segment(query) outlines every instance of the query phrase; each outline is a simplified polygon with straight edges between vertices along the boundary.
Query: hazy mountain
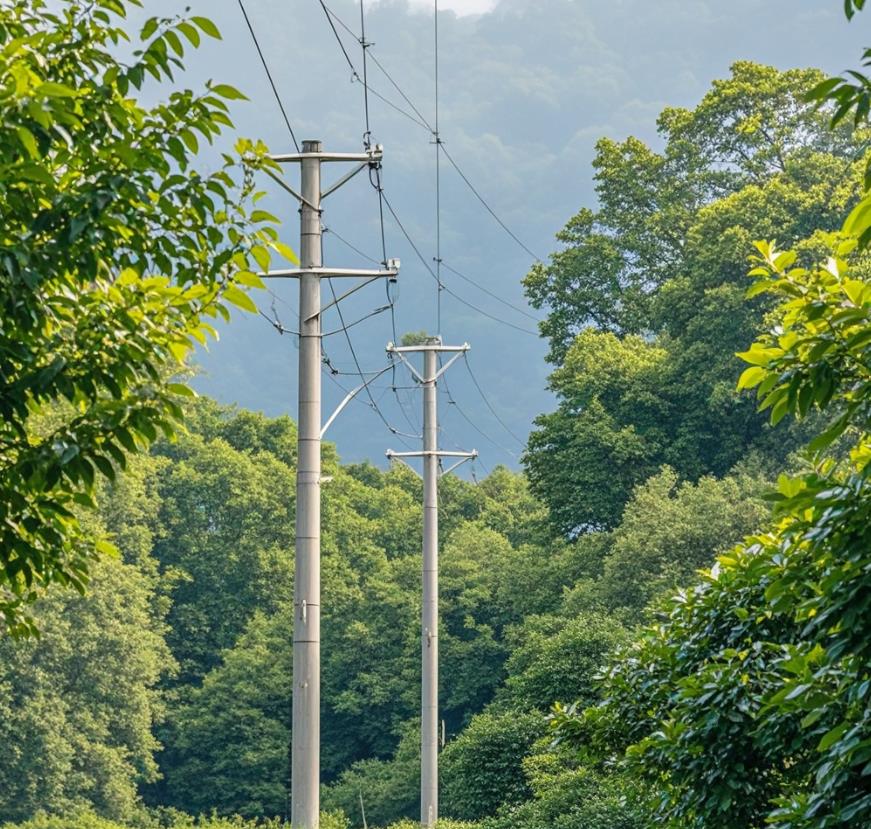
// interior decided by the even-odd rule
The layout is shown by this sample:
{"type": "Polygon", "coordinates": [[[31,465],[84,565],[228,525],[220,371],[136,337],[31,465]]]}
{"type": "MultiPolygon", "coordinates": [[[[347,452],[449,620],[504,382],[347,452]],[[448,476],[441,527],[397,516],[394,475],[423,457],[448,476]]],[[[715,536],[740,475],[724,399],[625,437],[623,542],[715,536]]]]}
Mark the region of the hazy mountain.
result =
{"type": "MultiPolygon", "coordinates": [[[[815,55],[814,64],[832,72],[841,70],[865,42],[861,20],[850,27],[832,0],[608,0],[500,0],[455,0],[440,4],[440,130],[447,149],[505,223],[540,257],[549,254],[554,234],[576,210],[594,201],[590,163],[596,138],[634,135],[656,144],[655,118],[664,105],[693,105],[735,59],[750,59],[786,68],[815,55]]],[[[246,5],[298,138],[321,138],[329,150],[359,150],[364,129],[362,87],[355,82],[317,0],[247,0],[246,5]]],[[[447,341],[472,343],[470,362],[489,399],[513,433],[524,439],[534,416],[550,407],[543,344],[535,337],[494,321],[443,293],[442,333],[447,341]]],[[[279,336],[263,319],[240,316],[201,362],[205,371],[197,386],[211,396],[271,413],[295,413],[296,350],[291,335],[279,336]]],[[[442,163],[442,255],[444,262],[528,311],[519,283],[532,259],[507,236],[448,164],[442,163]]],[[[278,152],[293,149],[236,1],[191,0],[192,13],[207,14],[218,23],[225,37],[190,56],[187,82],[212,77],[240,86],[252,100],[234,108],[239,132],[264,139],[278,152]]],[[[428,262],[435,256],[434,151],[428,131],[374,97],[369,97],[372,138],[385,146],[384,183],[389,199],[428,262]]],[[[432,6],[427,1],[366,3],[366,32],[374,54],[430,123],[434,117],[432,6]]],[[[514,465],[521,448],[488,410],[461,364],[448,374],[449,387],[460,406],[502,449],[486,441],[443,399],[444,444],[479,448],[486,469],[499,462],[514,465]]],[[[435,283],[387,216],[387,252],[403,262],[396,312],[397,332],[436,328],[435,283]]],[[[326,201],[325,223],[362,250],[380,259],[380,235],[376,195],[363,175],[326,201]]],[[[397,441],[364,404],[352,404],[329,431],[344,459],[380,458],[397,441]]],[[[393,337],[386,312],[351,329],[353,341],[364,370],[385,365],[384,344],[393,337]]],[[[536,323],[445,270],[444,284],[471,303],[524,329],[536,323]]],[[[384,288],[375,285],[344,306],[345,321],[353,321],[385,303],[384,288]]],[[[412,429],[389,388],[389,373],[374,391],[388,419],[405,432],[412,429]]],[[[276,285],[275,310],[286,328],[294,328],[295,284],[276,285]]],[[[275,194],[268,207],[287,218],[283,237],[295,247],[298,236],[296,204],[275,194]]],[[[327,233],[324,258],[331,264],[365,267],[367,263],[327,233]]],[[[391,82],[369,61],[371,88],[410,112],[391,82]]],[[[327,337],[326,350],[339,369],[354,369],[342,334],[327,337]]],[[[329,5],[355,31],[359,29],[360,7],[349,0],[333,0],[329,5]]],[[[410,420],[416,422],[421,401],[413,390],[400,389],[410,420]]],[[[345,393],[325,378],[325,418],[345,393]]],[[[348,35],[344,41],[353,62],[362,71],[360,46],[348,35]]],[[[175,13],[180,3],[150,2],[148,12],[175,13]]],[[[397,372],[397,385],[410,386],[408,373],[397,372]]],[[[339,327],[335,315],[328,316],[325,331],[339,327]]],[[[263,296],[261,306],[270,314],[271,299],[263,296]]],[[[354,385],[353,377],[340,377],[345,388],[354,385]]]]}

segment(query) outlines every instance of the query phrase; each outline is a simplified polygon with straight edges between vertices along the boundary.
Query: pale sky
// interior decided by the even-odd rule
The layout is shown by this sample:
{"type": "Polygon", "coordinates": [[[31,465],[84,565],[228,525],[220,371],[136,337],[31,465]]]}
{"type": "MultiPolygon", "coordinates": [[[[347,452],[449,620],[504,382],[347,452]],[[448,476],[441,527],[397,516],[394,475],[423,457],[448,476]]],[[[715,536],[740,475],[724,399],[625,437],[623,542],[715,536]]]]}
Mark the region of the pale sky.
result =
{"type": "MultiPolygon", "coordinates": [[[[498,0],[439,0],[439,9],[453,11],[459,16],[478,14],[489,12],[496,6],[498,0]]],[[[412,7],[423,9],[433,9],[434,5],[433,0],[411,0],[412,7]]]]}

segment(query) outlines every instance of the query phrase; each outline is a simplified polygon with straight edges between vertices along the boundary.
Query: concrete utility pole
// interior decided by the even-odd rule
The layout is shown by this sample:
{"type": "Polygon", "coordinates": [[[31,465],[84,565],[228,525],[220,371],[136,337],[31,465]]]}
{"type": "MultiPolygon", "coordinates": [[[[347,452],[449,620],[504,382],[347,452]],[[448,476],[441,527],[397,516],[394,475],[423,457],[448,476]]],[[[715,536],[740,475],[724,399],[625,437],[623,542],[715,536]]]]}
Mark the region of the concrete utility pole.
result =
{"type": "Polygon", "coordinates": [[[299,352],[298,447],[293,649],[293,699],[291,765],[291,824],[294,829],[317,829],[319,822],[320,748],[320,520],[321,440],[326,429],[357,391],[366,387],[367,381],[348,396],[322,429],[321,422],[321,320],[323,312],[360,288],[380,278],[396,279],[399,260],[390,260],[382,270],[329,269],[322,266],[322,200],[363,169],[380,164],[382,151],[379,145],[362,154],[325,153],[320,141],[303,141],[301,154],[271,156],[278,163],[301,163],[301,193],[297,193],[278,175],[270,176],[301,203],[300,268],[270,271],[264,278],[299,278],[299,352]],[[363,280],[325,307],[321,305],[320,280],[325,277],[355,277],[363,280]],[[321,170],[323,162],[352,162],[358,165],[331,186],[321,190],[321,170]]]}
{"type": "Polygon", "coordinates": [[[400,460],[422,456],[424,492],[423,517],[422,608],[421,627],[422,659],[421,728],[421,823],[423,827],[433,827],[438,819],[438,766],[439,730],[438,688],[439,684],[438,615],[438,482],[441,474],[447,474],[467,460],[477,457],[477,452],[460,452],[442,451],[438,447],[437,379],[471,346],[444,346],[439,336],[419,345],[398,347],[391,343],[387,346],[388,353],[396,355],[406,363],[423,387],[423,452],[387,452],[388,458],[400,460]],[[421,351],[424,356],[423,375],[419,373],[404,355],[421,351]],[[438,354],[443,352],[455,354],[442,368],[438,369],[438,354]],[[444,472],[440,467],[443,457],[458,459],[444,472]]]}

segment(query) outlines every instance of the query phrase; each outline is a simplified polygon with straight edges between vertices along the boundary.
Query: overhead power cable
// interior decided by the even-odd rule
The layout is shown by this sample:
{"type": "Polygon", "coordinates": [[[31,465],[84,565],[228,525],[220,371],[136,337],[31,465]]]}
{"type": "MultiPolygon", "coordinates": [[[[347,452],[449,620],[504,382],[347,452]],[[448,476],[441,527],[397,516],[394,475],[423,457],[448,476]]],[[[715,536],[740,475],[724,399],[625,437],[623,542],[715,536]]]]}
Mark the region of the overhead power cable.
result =
{"type": "Polygon", "coordinates": [[[370,51],[369,57],[415,114],[421,125],[432,133],[433,128],[425,117],[397,83],[384,66],[380,63],[375,55],[370,51]]]}
{"type": "Polygon", "coordinates": [[[436,236],[435,272],[437,287],[437,334],[441,335],[442,297],[443,286],[441,277],[441,196],[440,155],[439,110],[439,53],[438,30],[438,0],[434,0],[434,89],[435,127],[433,131],[435,150],[435,202],[436,236]]]}
{"type": "MultiPolygon", "coordinates": [[[[413,111],[416,116],[415,120],[424,128],[430,132],[434,131],[425,117],[378,60],[374,53],[370,50],[369,57],[413,111]]],[[[334,26],[333,19],[356,41],[360,41],[358,35],[329,7],[322,1],[321,4],[331,21],[336,36],[344,52],[344,46],[334,26]]]]}
{"type": "MultiPolygon", "coordinates": [[[[544,260],[528,247],[497,213],[446,149],[444,141],[439,139],[438,147],[470,190],[498,224],[514,242],[535,260],[539,262],[544,260]]],[[[386,102],[431,132],[434,136],[438,134],[438,118],[434,128],[422,114],[418,108],[375,56],[374,52],[370,47],[368,56],[382,72],[406,103],[410,106],[416,118],[390,102],[386,102]]],[[[352,37],[359,42],[360,38],[333,10],[326,6],[324,0],[320,0],[325,12],[330,20],[331,26],[355,75],[356,73],[333,22],[333,18],[352,37]]],[[[378,97],[377,93],[369,88],[378,97]]]]}
{"type": "Polygon", "coordinates": [[[364,147],[368,150],[371,145],[371,134],[369,112],[369,105],[368,92],[369,94],[367,63],[367,50],[369,46],[366,40],[365,31],[364,0],[360,0],[360,17],[361,35],[359,41],[361,47],[362,55],[363,78],[365,131],[363,138],[364,147]]]}
{"type": "Polygon", "coordinates": [[[297,152],[300,153],[300,147],[294,132],[266,60],[253,27],[242,0],[238,0],[238,4],[242,13],[267,77],[277,103],[297,152]]]}
{"type": "Polygon", "coordinates": [[[512,309],[532,320],[537,323],[541,322],[538,318],[521,307],[506,300],[468,276],[443,261],[442,266],[451,273],[457,276],[467,282],[507,307],[512,309]]]}
{"type": "MultiPolygon", "coordinates": [[[[372,183],[379,191],[379,208],[383,230],[383,218],[382,199],[408,242],[440,289],[446,291],[458,301],[473,310],[494,321],[505,325],[526,334],[538,337],[539,333],[501,318],[475,305],[464,298],[444,284],[440,277],[426,261],[419,249],[405,229],[395,211],[389,203],[380,180],[380,168],[374,172],[377,177],[377,183],[372,183]]],[[[355,79],[360,80],[355,66],[336,28],[336,22],[352,37],[359,43],[360,39],[354,31],[326,4],[325,0],[318,0],[329,22],[330,26],[355,79]]],[[[370,44],[366,54],[381,70],[392,84],[421,120],[423,126],[434,134],[434,129],[397,83],[376,58],[370,44]]],[[[491,213],[500,223],[533,258],[537,258],[507,227],[483,199],[475,189],[476,196],[487,206],[491,213]]],[[[505,304],[506,302],[464,274],[455,272],[459,276],[505,304]]],[[[446,156],[455,168],[465,179],[468,185],[474,189],[471,183],[459,169],[445,150],[446,156]]],[[[444,145],[442,141],[438,146],[444,151],[444,145]]],[[[367,84],[369,91],[376,94],[372,88],[367,84]]],[[[528,312],[521,312],[535,320],[528,312]]],[[[365,257],[373,261],[377,261],[372,257],[365,257]]],[[[388,284],[388,292],[391,290],[388,284]]],[[[511,306],[518,310],[517,306],[511,306]]],[[[394,331],[394,342],[396,337],[394,331]]]]}
{"type": "Polygon", "coordinates": [[[525,251],[534,259],[539,262],[542,261],[507,225],[484,198],[462,170],[444,146],[444,144],[441,144],[441,149],[447,159],[471,191],[504,231],[525,251]]]}
{"type": "Polygon", "coordinates": [[[371,406],[388,430],[397,437],[406,447],[410,448],[403,438],[418,439],[422,436],[405,433],[394,427],[386,418],[374,398],[368,385],[363,372],[344,319],[332,279],[327,279],[340,322],[346,338],[347,344],[359,376],[369,399],[371,406]]]}
{"type": "MultiPolygon", "coordinates": [[[[490,313],[468,301],[446,285],[442,285],[442,289],[452,296],[462,304],[492,320],[521,332],[539,338],[538,332],[523,327],[490,313]]],[[[430,276],[438,282],[438,278],[416,244],[408,233],[386,195],[383,194],[384,203],[408,243],[430,276]]]]}
{"type": "MultiPolygon", "coordinates": [[[[433,259],[435,269],[426,259],[406,229],[384,192],[380,164],[370,168],[370,182],[378,194],[382,245],[382,262],[386,262],[386,250],[383,207],[386,206],[401,232],[428,274],[435,280],[437,287],[437,329],[441,333],[441,292],[446,289],[455,299],[478,313],[514,329],[537,337],[538,333],[514,324],[488,312],[470,302],[443,284],[441,277],[441,252],[440,167],[442,146],[439,130],[439,75],[438,0],[434,0],[434,57],[435,127],[431,126],[428,120],[370,50],[372,45],[366,40],[365,17],[365,0],[360,0],[360,32],[359,36],[327,6],[325,0],[319,0],[334,36],[351,71],[353,79],[363,85],[364,146],[371,146],[372,137],[368,96],[370,92],[429,131],[434,138],[436,174],[435,189],[436,249],[433,259]],[[415,115],[406,112],[373,90],[369,83],[368,66],[370,57],[415,115]],[[336,22],[361,46],[363,78],[359,74],[337,28],[336,22]]],[[[445,155],[475,195],[505,231],[533,257],[537,258],[519,239],[498,216],[452,159],[445,155]]],[[[515,454],[489,436],[457,405],[445,381],[445,387],[450,401],[469,424],[489,442],[514,459],[515,454]]],[[[508,307],[534,320],[532,315],[508,302],[456,269],[445,268],[508,307]]],[[[372,407],[392,433],[402,435],[384,417],[368,385],[365,389],[372,407]]],[[[473,377],[475,385],[491,412],[514,439],[523,444],[501,419],[489,403],[477,379],[473,377]]],[[[340,309],[337,308],[355,365],[362,379],[363,375],[340,309]]],[[[395,395],[403,416],[413,429],[417,428],[412,422],[398,393],[394,377],[390,387],[395,395]]],[[[359,255],[373,263],[377,261],[334,232],[338,240],[359,255]]],[[[394,303],[388,286],[388,297],[395,343],[396,337],[394,303]]],[[[335,299],[334,288],[330,280],[330,288],[335,299]]],[[[420,436],[404,435],[415,438],[420,436]]]]}
{"type": "MultiPolygon", "coordinates": [[[[442,266],[449,272],[462,279],[489,296],[507,307],[525,316],[536,323],[541,322],[538,318],[520,306],[509,302],[464,273],[443,261],[442,266]]],[[[381,264],[378,260],[363,251],[330,227],[323,227],[324,233],[330,234],[356,254],[374,264],[381,264]]],[[[497,317],[493,317],[487,312],[472,305],[459,296],[443,283],[443,288],[460,301],[477,311],[501,323],[510,324],[509,322],[497,317]]],[[[534,333],[527,329],[519,328],[525,333],[534,333]]],[[[396,340],[394,331],[394,341],[396,340]]]]}
{"type": "MultiPolygon", "coordinates": [[[[335,37],[354,76],[357,75],[356,69],[335,26],[334,18],[340,22],[339,18],[326,6],[324,0],[320,0],[320,4],[324,12],[335,37]]],[[[347,29],[344,23],[341,24],[347,29]]]]}
{"type": "Polygon", "coordinates": [[[444,374],[441,379],[449,404],[454,407],[457,412],[472,428],[477,433],[493,446],[506,454],[513,459],[517,459],[516,453],[495,439],[478,426],[475,422],[462,408],[456,400],[451,391],[444,374]]]}
{"type": "MultiPolygon", "coordinates": [[[[406,448],[411,448],[403,438],[419,439],[421,435],[415,435],[403,432],[392,425],[387,419],[376,402],[367,382],[351,338],[349,331],[350,326],[345,323],[344,317],[332,279],[326,278],[332,295],[334,306],[339,317],[340,327],[337,332],[343,332],[358,375],[369,400],[370,405],[387,429],[399,439],[406,448]]],[[[387,310],[388,306],[384,306],[383,310],[387,310]]]]}
{"type": "Polygon", "coordinates": [[[458,294],[452,289],[445,285],[442,285],[442,289],[462,304],[482,315],[500,324],[504,325],[522,333],[538,338],[540,336],[538,332],[521,326],[497,316],[487,311],[472,303],[458,294]]]}
{"type": "Polygon", "coordinates": [[[430,126],[402,108],[371,87],[359,74],[335,25],[334,20],[339,22],[351,35],[355,41],[360,42],[360,38],[321,0],[319,0],[336,40],[351,71],[352,80],[363,85],[365,90],[373,95],[397,112],[428,131],[430,126]]]}
{"type": "MultiPolygon", "coordinates": [[[[365,123],[364,146],[368,150],[371,145],[371,133],[368,96],[370,89],[368,82],[367,54],[370,44],[366,41],[365,28],[364,0],[360,0],[360,19],[361,35],[359,39],[362,55],[365,123]]],[[[381,265],[387,267],[386,237],[385,232],[383,190],[381,175],[382,169],[380,161],[369,167],[369,180],[378,197],[378,207],[382,256],[381,265]]],[[[392,282],[388,280],[385,284],[386,295],[390,312],[392,340],[395,344],[397,338],[395,299],[392,282]]],[[[396,382],[396,366],[391,354],[391,387],[401,413],[412,429],[416,428],[407,414],[404,404],[398,392],[396,382]]]]}
{"type": "Polygon", "coordinates": [[[503,428],[521,447],[525,447],[526,443],[515,434],[500,416],[490,402],[473,372],[467,354],[463,354],[466,367],[474,385],[478,391],[488,409],[497,421],[503,428]]]}
{"type": "Polygon", "coordinates": [[[366,260],[373,264],[378,265],[383,264],[376,259],[368,255],[342,236],[331,227],[324,226],[322,229],[325,234],[330,234],[356,254],[366,260]]]}

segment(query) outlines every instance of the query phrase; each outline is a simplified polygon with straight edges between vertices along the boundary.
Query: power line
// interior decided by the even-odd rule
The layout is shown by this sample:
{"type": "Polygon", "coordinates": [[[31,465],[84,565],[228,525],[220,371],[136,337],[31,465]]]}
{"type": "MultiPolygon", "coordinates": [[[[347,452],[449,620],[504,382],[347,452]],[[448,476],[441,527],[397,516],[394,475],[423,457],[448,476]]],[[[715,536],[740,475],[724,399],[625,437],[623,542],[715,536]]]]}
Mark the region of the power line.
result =
{"type": "Polygon", "coordinates": [[[447,150],[446,150],[443,143],[439,145],[445,156],[472,192],[504,231],[525,251],[534,259],[539,262],[542,261],[504,222],[484,198],[461,169],[447,150]]]}
{"type": "Polygon", "coordinates": [[[378,60],[374,53],[370,53],[370,58],[413,111],[419,120],[418,123],[432,133],[433,129],[426,118],[420,111],[397,83],[386,69],[378,60]]]}
{"type": "Polygon", "coordinates": [[[238,0],[238,4],[240,8],[266,74],[275,98],[293,142],[297,152],[300,153],[300,148],[288,116],[286,112],[271,73],[263,52],[258,41],[257,37],[242,0],[238,0]]]}
{"type": "Polygon", "coordinates": [[[330,227],[324,226],[322,231],[326,234],[330,234],[356,254],[366,260],[373,264],[380,265],[382,263],[367,254],[358,248],[332,228],[330,227]]]}
{"type": "Polygon", "coordinates": [[[538,318],[521,307],[510,302],[501,297],[497,294],[448,264],[444,262],[442,264],[445,269],[464,280],[507,307],[512,309],[525,316],[537,323],[541,322],[538,318]]]}
{"type": "Polygon", "coordinates": [[[540,337],[539,332],[526,328],[497,316],[481,308],[462,297],[453,290],[447,286],[443,284],[443,290],[467,307],[488,318],[503,325],[507,326],[519,332],[538,338],[540,337]]]}
{"type": "MultiPolygon", "coordinates": [[[[360,0],[360,20],[361,34],[359,41],[362,50],[363,70],[364,105],[366,128],[364,135],[364,143],[367,148],[371,145],[371,133],[368,97],[369,89],[367,69],[367,54],[370,44],[366,41],[365,32],[364,0],[360,0]]],[[[380,233],[382,253],[382,264],[386,267],[387,262],[386,241],[383,204],[383,189],[381,177],[381,166],[380,161],[369,169],[369,180],[371,185],[377,193],[380,227],[380,233]]],[[[391,387],[402,416],[413,430],[417,430],[407,413],[396,386],[396,368],[391,359],[391,387]]],[[[388,280],[385,284],[386,295],[390,312],[392,336],[392,341],[396,342],[397,338],[395,300],[391,284],[388,280]]]]}
{"type": "Polygon", "coordinates": [[[441,141],[439,130],[439,55],[438,32],[438,0],[434,0],[434,89],[435,111],[435,128],[433,132],[435,148],[435,202],[436,224],[436,253],[435,258],[436,268],[435,272],[437,285],[437,334],[441,335],[441,310],[442,300],[441,296],[443,288],[441,277],[441,208],[440,179],[440,145],[441,141]]]}
{"type": "Polygon", "coordinates": [[[409,446],[402,438],[406,437],[420,439],[419,435],[407,434],[395,428],[386,418],[376,402],[366,381],[365,377],[348,331],[335,290],[332,279],[327,278],[342,328],[344,331],[348,347],[357,370],[372,407],[385,426],[392,434],[396,435],[403,444],[409,446]]]}
{"type": "Polygon", "coordinates": [[[525,447],[526,443],[515,434],[499,415],[488,399],[472,370],[468,358],[467,354],[464,353],[463,357],[469,374],[475,386],[487,407],[497,421],[503,428],[520,446],[525,447]]]}
{"type": "Polygon", "coordinates": [[[360,42],[360,38],[321,0],[318,0],[327,18],[336,40],[351,71],[353,81],[361,84],[367,92],[372,94],[397,112],[423,128],[429,130],[428,124],[407,112],[373,88],[361,78],[335,26],[334,19],[354,37],[355,41],[360,42]]]}
{"type": "MultiPolygon", "coordinates": [[[[530,249],[496,212],[445,148],[444,141],[438,140],[437,148],[444,152],[446,157],[467,186],[503,230],[528,254],[535,260],[539,262],[544,261],[530,249]]],[[[389,104],[438,137],[439,133],[438,124],[438,112],[436,112],[436,124],[434,129],[409,97],[378,60],[370,49],[369,57],[384,74],[406,103],[410,106],[417,117],[416,118],[392,104],[389,104]]],[[[355,40],[359,40],[355,32],[334,12],[326,6],[324,0],[319,0],[329,18],[331,15],[355,40]]],[[[353,67],[331,18],[331,25],[349,63],[353,67]]],[[[437,22],[436,24],[436,39],[437,37],[437,22]]]]}
{"type": "MultiPolygon", "coordinates": [[[[428,263],[404,226],[384,191],[380,165],[370,170],[370,182],[378,194],[382,247],[382,261],[386,261],[386,250],[383,207],[385,205],[411,248],[437,285],[437,329],[441,332],[441,291],[446,290],[458,301],[480,314],[516,330],[538,337],[538,332],[529,330],[488,312],[470,302],[443,284],[441,277],[441,258],[440,155],[443,148],[439,128],[439,67],[438,0],[434,0],[434,65],[435,123],[434,128],[370,50],[371,44],[366,40],[364,0],[360,0],[360,37],[326,5],[325,0],[319,0],[326,17],[355,80],[361,83],[364,89],[365,145],[370,146],[371,134],[368,94],[372,92],[395,109],[430,131],[434,138],[436,170],[436,240],[435,271],[428,263]],[[374,91],[369,84],[367,64],[369,56],[416,115],[411,115],[374,91]],[[361,79],[336,27],[336,22],[361,45],[364,75],[361,79]]],[[[445,150],[445,156],[482,204],[505,231],[534,258],[539,259],[508,227],[495,212],[449,154],[445,150]]],[[[507,306],[536,321],[534,317],[523,309],[513,305],[456,269],[446,266],[453,273],[507,306]]],[[[467,367],[482,399],[503,428],[522,446],[523,443],[502,420],[490,404],[467,361],[467,367]]],[[[512,457],[517,456],[483,432],[456,403],[447,387],[450,400],[464,419],[487,440],[512,457]]],[[[403,416],[414,428],[396,388],[394,376],[391,386],[403,416]]],[[[395,343],[396,331],[394,301],[388,284],[388,298],[395,343]]],[[[365,254],[335,232],[338,239],[353,251],[374,263],[375,259],[365,254]]],[[[380,412],[368,386],[365,388],[373,407],[390,430],[397,433],[380,412]]],[[[344,322],[340,317],[355,364],[359,372],[360,367],[344,322]]]]}
{"type": "Polygon", "coordinates": [[[373,310],[349,324],[345,325],[343,321],[341,327],[321,334],[324,338],[345,332],[363,322],[388,310],[389,310],[389,305],[384,305],[373,310]]]}
{"type": "MultiPolygon", "coordinates": [[[[383,191],[379,168],[374,172],[378,183],[372,182],[379,194],[379,209],[382,231],[382,247],[383,243],[383,204],[385,204],[408,242],[436,283],[439,297],[438,318],[438,328],[440,329],[441,308],[440,297],[442,291],[446,291],[458,301],[489,319],[531,336],[540,337],[539,332],[522,327],[480,308],[462,297],[443,283],[440,274],[431,268],[402,224],[383,191]]],[[[436,137],[437,165],[439,148],[443,151],[448,159],[482,203],[505,230],[534,258],[539,258],[517,238],[487,203],[447,152],[437,130],[432,128],[411,100],[375,57],[368,44],[363,53],[373,60],[421,120],[423,125],[436,137]]],[[[319,0],[331,28],[355,79],[360,80],[354,65],[335,26],[335,21],[351,36],[360,43],[361,38],[326,4],[325,0],[319,0]]],[[[449,268],[454,273],[505,304],[538,321],[535,317],[500,298],[464,274],[449,268]]],[[[436,265],[440,264],[440,237],[437,241],[436,265]]],[[[438,218],[440,211],[437,206],[437,235],[441,236],[438,218]]],[[[366,82],[364,88],[376,94],[366,82]]],[[[395,316],[393,316],[394,340],[395,341],[395,316]]],[[[437,169],[437,190],[440,176],[437,169]]],[[[392,301],[388,284],[388,298],[392,301]]],[[[371,256],[366,258],[375,261],[371,256]]]]}
{"type": "MultiPolygon", "coordinates": [[[[536,323],[541,322],[538,318],[521,307],[506,300],[484,286],[472,278],[443,261],[442,265],[446,270],[460,278],[507,307],[522,314],[536,323]]],[[[378,260],[364,252],[342,236],[331,227],[323,227],[324,233],[330,233],[352,251],[373,264],[380,264],[378,260]]],[[[478,308],[459,296],[442,282],[442,287],[459,301],[489,318],[507,325],[514,325],[508,321],[492,316],[487,311],[478,308]]],[[[534,334],[531,330],[520,327],[519,330],[525,333],[534,334]]],[[[394,327],[394,341],[396,341],[396,333],[394,327]]]]}
{"type": "MultiPolygon", "coordinates": [[[[391,387],[395,396],[401,412],[405,420],[414,431],[422,431],[422,424],[419,418],[414,418],[410,417],[402,400],[398,392],[400,387],[395,384],[395,372],[396,366],[394,360],[391,360],[392,366],[392,379],[391,387]]],[[[418,386],[406,386],[402,389],[418,389],[418,386]]]]}
{"type": "MultiPolygon", "coordinates": [[[[356,69],[333,22],[334,13],[326,6],[324,0],[320,0],[320,4],[323,10],[336,39],[353,74],[356,78],[357,74],[356,69]]],[[[336,17],[336,21],[340,18],[336,17]]]]}
{"type": "Polygon", "coordinates": [[[448,400],[449,404],[453,406],[460,415],[475,431],[492,445],[514,459],[517,460],[517,454],[496,440],[480,428],[468,414],[462,409],[453,396],[447,383],[447,380],[443,378],[443,384],[448,400]]]}
{"type": "MultiPolygon", "coordinates": [[[[426,118],[420,111],[378,60],[374,53],[370,50],[369,57],[375,64],[393,86],[403,99],[411,108],[417,117],[416,121],[431,133],[433,130],[426,118]]],[[[347,33],[356,40],[358,40],[357,34],[333,11],[322,2],[321,5],[325,7],[325,11],[334,18],[347,33]]],[[[337,31],[335,36],[339,37],[337,31]]]]}
{"type": "MultiPolygon", "coordinates": [[[[334,35],[351,70],[353,78],[362,84],[364,93],[364,115],[365,121],[364,144],[368,147],[371,143],[371,131],[368,98],[370,92],[402,114],[425,127],[426,125],[420,122],[371,88],[368,82],[367,55],[369,45],[365,38],[365,25],[364,2],[360,0],[361,37],[359,37],[320,0],[320,2],[334,35]],[[360,79],[353,62],[335,26],[333,17],[360,44],[363,57],[363,79],[360,79]]],[[[381,164],[376,164],[369,172],[370,183],[377,193],[378,198],[382,259],[380,263],[373,257],[366,254],[339,234],[333,231],[333,235],[349,248],[363,258],[375,264],[385,264],[387,260],[383,204],[383,189],[381,179],[381,164]]],[[[395,366],[393,366],[390,386],[403,417],[413,430],[417,429],[410,417],[398,392],[395,375],[395,366]]],[[[389,281],[385,287],[391,318],[391,326],[394,343],[397,339],[395,307],[395,297],[389,281]]]]}
{"type": "MultiPolygon", "coordinates": [[[[539,333],[530,329],[525,328],[488,312],[468,301],[446,285],[442,284],[442,289],[452,296],[458,301],[480,314],[490,319],[519,331],[538,338],[539,333]]],[[[402,223],[386,195],[384,194],[384,202],[406,240],[431,277],[438,282],[438,278],[402,223]]]]}
{"type": "Polygon", "coordinates": [[[361,47],[362,55],[364,102],[365,130],[363,139],[364,147],[369,150],[371,143],[371,135],[369,113],[367,61],[367,50],[369,45],[366,40],[365,33],[364,0],[360,0],[360,15],[361,35],[359,41],[361,47]]]}

